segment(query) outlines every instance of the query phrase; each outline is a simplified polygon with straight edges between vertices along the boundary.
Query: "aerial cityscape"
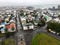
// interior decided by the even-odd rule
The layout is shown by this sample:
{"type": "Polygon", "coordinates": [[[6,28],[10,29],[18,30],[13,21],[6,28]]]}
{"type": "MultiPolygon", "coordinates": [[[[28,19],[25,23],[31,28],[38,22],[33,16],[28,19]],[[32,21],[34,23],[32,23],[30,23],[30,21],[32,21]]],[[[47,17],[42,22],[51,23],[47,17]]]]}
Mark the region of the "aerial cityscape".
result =
{"type": "Polygon", "coordinates": [[[60,45],[60,4],[59,0],[58,1],[56,0],[51,1],[53,0],[50,1],[48,0],[41,0],[43,1],[37,0],[28,0],[30,1],[26,0],[13,0],[7,1],[9,0],[3,1],[5,0],[0,0],[0,45],[60,45]]]}

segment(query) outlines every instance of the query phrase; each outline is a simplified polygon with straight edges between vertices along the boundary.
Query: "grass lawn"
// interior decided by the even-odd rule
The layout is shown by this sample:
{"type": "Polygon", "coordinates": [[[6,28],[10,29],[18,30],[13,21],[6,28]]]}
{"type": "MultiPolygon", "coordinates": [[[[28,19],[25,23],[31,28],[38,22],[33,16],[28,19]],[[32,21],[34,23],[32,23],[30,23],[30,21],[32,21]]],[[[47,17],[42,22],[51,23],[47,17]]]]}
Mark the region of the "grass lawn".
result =
{"type": "Polygon", "coordinates": [[[1,33],[0,34],[0,38],[5,36],[5,34],[1,33]]]}
{"type": "Polygon", "coordinates": [[[37,34],[32,40],[32,45],[60,45],[60,41],[56,39],[55,38],[48,35],[44,33],[40,33],[42,34],[37,34]]]}
{"type": "Polygon", "coordinates": [[[14,39],[10,39],[10,38],[2,42],[2,45],[16,45],[15,40],[14,39]]]}

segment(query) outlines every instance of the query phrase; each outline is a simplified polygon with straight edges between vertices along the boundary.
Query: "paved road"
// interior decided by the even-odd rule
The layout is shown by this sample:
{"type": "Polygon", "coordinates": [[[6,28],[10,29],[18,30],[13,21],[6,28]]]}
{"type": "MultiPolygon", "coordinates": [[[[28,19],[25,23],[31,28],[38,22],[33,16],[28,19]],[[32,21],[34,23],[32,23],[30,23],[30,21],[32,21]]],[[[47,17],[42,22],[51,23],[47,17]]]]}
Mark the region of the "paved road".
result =
{"type": "MultiPolygon", "coordinates": [[[[22,37],[20,36],[21,34],[24,38],[24,34],[21,30],[21,26],[19,18],[19,15],[17,13],[17,33],[15,34],[16,38],[16,40],[17,44],[15,45],[20,45],[21,41],[20,38],[22,37]]],[[[25,45],[25,40],[23,42],[25,45]]]]}
{"type": "MultiPolygon", "coordinates": [[[[20,30],[20,33],[21,31],[24,36],[26,43],[26,45],[31,45],[32,37],[33,37],[32,32],[34,31],[26,31],[20,30]]],[[[17,17],[19,18],[20,26],[22,26],[21,23],[20,15],[17,17]]]]}

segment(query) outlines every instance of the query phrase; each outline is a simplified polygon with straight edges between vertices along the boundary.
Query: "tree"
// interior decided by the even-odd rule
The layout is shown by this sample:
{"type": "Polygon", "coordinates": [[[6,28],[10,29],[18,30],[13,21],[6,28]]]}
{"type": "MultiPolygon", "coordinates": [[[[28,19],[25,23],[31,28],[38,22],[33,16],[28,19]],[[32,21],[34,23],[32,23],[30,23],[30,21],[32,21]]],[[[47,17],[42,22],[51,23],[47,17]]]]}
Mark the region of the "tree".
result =
{"type": "Polygon", "coordinates": [[[60,23],[56,22],[49,21],[47,24],[47,29],[52,29],[53,31],[60,32],[60,23]]]}

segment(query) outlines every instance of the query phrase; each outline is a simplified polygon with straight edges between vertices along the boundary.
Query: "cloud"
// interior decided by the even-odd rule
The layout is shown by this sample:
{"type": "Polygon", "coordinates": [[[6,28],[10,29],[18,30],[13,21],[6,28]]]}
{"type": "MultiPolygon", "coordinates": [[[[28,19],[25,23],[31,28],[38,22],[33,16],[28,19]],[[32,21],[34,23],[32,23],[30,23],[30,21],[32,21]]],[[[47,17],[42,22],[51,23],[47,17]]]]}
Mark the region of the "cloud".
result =
{"type": "Polygon", "coordinates": [[[0,5],[33,5],[46,4],[60,4],[60,0],[0,0],[0,5]]]}

